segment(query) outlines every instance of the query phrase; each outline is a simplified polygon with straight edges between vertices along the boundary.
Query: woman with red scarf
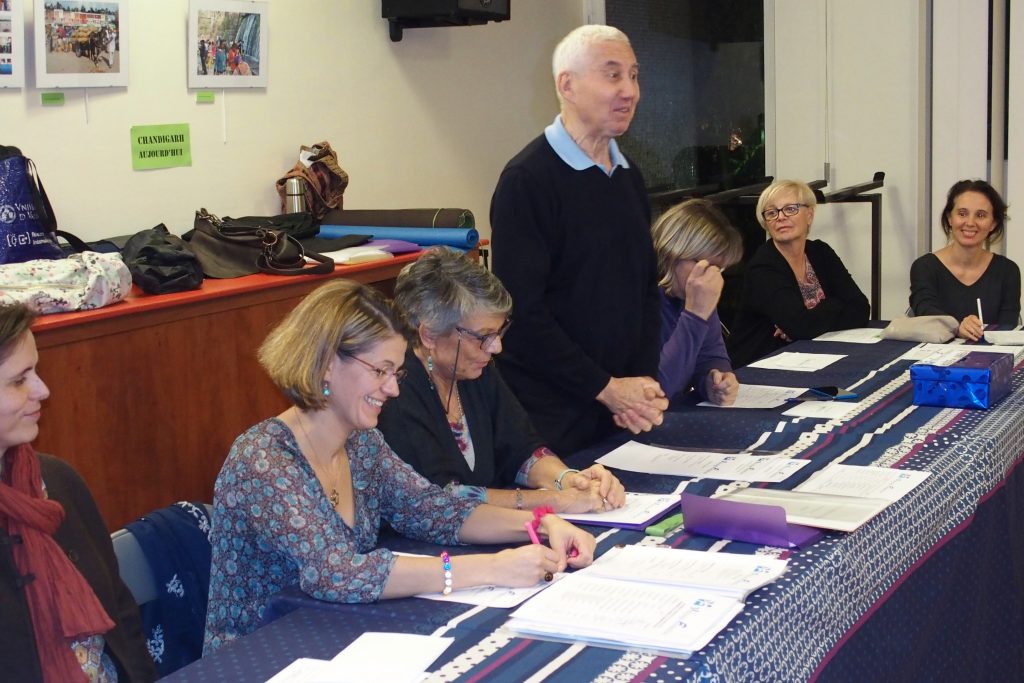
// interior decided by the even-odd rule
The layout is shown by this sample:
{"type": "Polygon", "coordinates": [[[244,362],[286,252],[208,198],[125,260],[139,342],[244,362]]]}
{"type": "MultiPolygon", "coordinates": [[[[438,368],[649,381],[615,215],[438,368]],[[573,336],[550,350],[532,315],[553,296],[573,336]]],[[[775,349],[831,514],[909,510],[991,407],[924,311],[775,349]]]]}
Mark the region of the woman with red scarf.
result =
{"type": "Polygon", "coordinates": [[[37,436],[42,403],[50,392],[36,371],[38,355],[30,326],[35,315],[23,305],[0,306],[0,534],[0,658],[5,682],[152,681],[157,677],[144,642],[136,603],[119,576],[111,541],[98,510],[82,479],[69,465],[51,456],[35,453],[31,443],[37,436]]]}

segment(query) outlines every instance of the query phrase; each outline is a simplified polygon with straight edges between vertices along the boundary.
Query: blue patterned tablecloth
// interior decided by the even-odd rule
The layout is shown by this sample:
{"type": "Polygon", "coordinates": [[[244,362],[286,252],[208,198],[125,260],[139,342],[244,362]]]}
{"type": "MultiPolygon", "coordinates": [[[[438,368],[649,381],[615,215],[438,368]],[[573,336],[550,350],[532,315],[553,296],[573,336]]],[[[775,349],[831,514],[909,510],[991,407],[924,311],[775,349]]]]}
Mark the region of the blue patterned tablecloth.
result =
{"type": "MultiPolygon", "coordinates": [[[[787,557],[790,565],[784,578],[749,595],[744,611],[704,649],[685,661],[661,656],[511,637],[501,630],[509,610],[473,608],[412,599],[362,606],[318,606],[297,592],[283,596],[278,611],[299,610],[243,639],[252,661],[274,662],[259,673],[280,669],[297,656],[329,657],[312,645],[300,646],[308,627],[289,626],[293,645],[280,644],[282,620],[335,619],[332,646],[339,650],[365,629],[452,635],[457,641],[435,665],[431,681],[581,681],[630,682],[690,681],[899,680],[959,677],[975,680],[1012,680],[1024,670],[1024,468],[1018,468],[1024,451],[1024,371],[1016,367],[1013,393],[990,411],[914,407],[907,369],[911,362],[898,358],[913,345],[886,341],[873,345],[799,342],[787,349],[847,354],[845,358],[819,372],[807,375],[745,368],[738,373],[744,383],[801,386],[840,385],[864,396],[857,413],[836,421],[782,416],[782,410],[727,410],[676,404],[663,425],[640,440],[692,447],[758,447],[812,462],[784,483],[759,486],[791,488],[830,462],[926,470],[933,473],[924,483],[854,533],[830,532],[809,548],[797,551],[706,538],[681,531],[661,540],[637,532],[599,529],[599,553],[617,543],[664,543],[677,547],[787,557]]],[[[237,659],[234,645],[166,680],[231,680],[218,660],[237,659]]],[[[680,479],[622,472],[628,490],[671,491],[680,479]]],[[[623,436],[569,459],[576,466],[587,463],[629,437],[623,436]]],[[[730,484],[707,480],[690,485],[707,494],[730,484]]]]}

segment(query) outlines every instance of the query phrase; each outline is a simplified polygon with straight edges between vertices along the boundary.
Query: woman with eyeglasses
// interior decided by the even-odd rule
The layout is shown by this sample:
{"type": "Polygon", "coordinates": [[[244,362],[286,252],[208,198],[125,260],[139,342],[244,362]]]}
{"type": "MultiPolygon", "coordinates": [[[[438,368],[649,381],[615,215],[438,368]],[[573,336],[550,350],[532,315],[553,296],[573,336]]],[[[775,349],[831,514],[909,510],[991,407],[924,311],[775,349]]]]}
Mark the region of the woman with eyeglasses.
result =
{"type": "Polygon", "coordinates": [[[658,381],[669,397],[693,389],[700,399],[720,405],[732,405],[738,395],[739,384],[732,368],[723,337],[723,327],[716,310],[724,284],[722,270],[738,262],[743,256],[742,238],[725,216],[712,202],[704,199],[690,199],[672,207],[659,217],[652,228],[652,236],[657,257],[661,288],[662,348],[660,357],[658,381]]]}
{"type": "Polygon", "coordinates": [[[236,439],[215,483],[210,586],[204,652],[210,652],[257,628],[270,598],[282,589],[295,584],[308,595],[323,601],[357,603],[483,585],[530,586],[569,566],[582,567],[593,561],[594,537],[544,510],[516,511],[453,497],[421,476],[396,456],[375,427],[383,404],[398,395],[406,353],[405,324],[378,291],[354,282],[339,279],[314,290],[272,331],[259,349],[259,360],[272,380],[294,404],[291,408],[250,428],[236,439]],[[435,557],[400,557],[377,544],[382,521],[404,536],[441,545],[530,542],[527,528],[547,538],[547,544],[529,544],[491,554],[452,555],[445,550],[435,557]]]}
{"type": "Polygon", "coordinates": [[[807,184],[792,180],[780,180],[769,185],[760,195],[756,209],[757,220],[771,237],[748,262],[745,276],[744,293],[735,328],[728,342],[729,352],[735,366],[746,365],[798,339],[811,339],[829,331],[862,327],[868,323],[870,305],[838,256],[826,242],[807,239],[814,219],[816,202],[813,192],[807,184]]]}
{"type": "Polygon", "coordinates": [[[589,512],[619,507],[626,501],[623,487],[609,471],[597,464],[580,471],[569,467],[546,447],[534,430],[527,415],[490,360],[502,350],[502,336],[511,323],[512,298],[496,276],[461,253],[442,247],[430,250],[417,261],[404,268],[396,281],[395,302],[415,329],[415,341],[405,357],[409,375],[400,396],[383,408],[379,427],[397,454],[430,480],[461,497],[519,510],[549,505],[559,512],[589,512]]]}
{"type": "Polygon", "coordinates": [[[984,333],[983,320],[1007,328],[1018,325],[1020,315],[1021,284],[1019,267],[1011,260],[989,250],[990,245],[1000,240],[1005,230],[1007,205],[998,192],[984,180],[961,180],[950,188],[940,221],[948,242],[943,248],[914,260],[910,273],[910,305],[914,315],[950,315],[960,322],[956,336],[973,341],[980,340],[984,333]]]}

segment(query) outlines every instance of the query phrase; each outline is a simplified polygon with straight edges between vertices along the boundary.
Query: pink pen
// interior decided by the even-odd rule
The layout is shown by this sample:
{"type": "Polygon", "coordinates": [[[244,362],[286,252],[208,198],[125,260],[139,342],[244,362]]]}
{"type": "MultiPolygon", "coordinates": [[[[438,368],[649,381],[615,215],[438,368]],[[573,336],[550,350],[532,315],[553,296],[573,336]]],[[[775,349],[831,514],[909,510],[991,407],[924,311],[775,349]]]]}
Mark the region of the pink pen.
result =
{"type": "MultiPolygon", "coordinates": [[[[526,522],[524,522],[524,526],[529,536],[532,544],[542,544],[531,521],[526,522]]],[[[578,551],[574,546],[568,553],[568,558],[576,558],[578,555],[578,551]]]]}

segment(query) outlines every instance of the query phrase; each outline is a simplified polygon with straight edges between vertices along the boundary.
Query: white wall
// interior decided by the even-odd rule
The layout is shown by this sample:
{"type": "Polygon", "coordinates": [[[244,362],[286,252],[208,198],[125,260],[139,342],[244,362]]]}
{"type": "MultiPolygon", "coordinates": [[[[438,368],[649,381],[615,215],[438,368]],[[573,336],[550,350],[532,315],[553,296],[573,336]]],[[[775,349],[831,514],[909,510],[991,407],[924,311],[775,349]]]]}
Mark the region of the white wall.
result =
{"type": "MultiPolygon", "coordinates": [[[[484,26],[406,30],[403,41],[391,43],[379,0],[272,0],[269,4],[270,86],[264,90],[217,90],[215,105],[197,105],[186,84],[187,0],[134,0],[126,36],[130,42],[129,87],[88,90],[66,90],[64,107],[41,107],[29,43],[27,88],[0,91],[0,143],[16,145],[35,160],[62,227],[88,239],[135,232],[161,222],[179,234],[190,228],[194,211],[203,206],[218,215],[276,214],[280,208],[273,182],[294,164],[299,145],[329,140],[352,179],[344,199],[347,208],[467,207],[487,234],[490,196],[503,164],[552,120],[558,109],[550,74],[550,54],[559,39],[583,20],[583,0],[514,0],[511,20],[484,26]],[[186,168],[139,172],[131,171],[129,129],[133,124],[190,123],[193,165],[186,168]]],[[[26,1],[26,29],[32,31],[31,1],[26,1]]]]}
{"type": "MultiPolygon", "coordinates": [[[[826,192],[870,180],[875,170],[887,173],[883,190],[882,293],[881,318],[902,315],[908,304],[910,264],[919,253],[917,233],[921,219],[924,146],[924,93],[920,86],[924,77],[925,22],[920,4],[911,1],[859,0],[855,3],[830,0],[766,0],[774,17],[774,32],[766,44],[775,50],[766,63],[774,63],[775,99],[767,104],[773,110],[775,166],[767,171],[778,178],[822,179],[824,161],[831,164],[831,177],[826,192]]],[[[818,210],[811,236],[828,241],[841,257],[865,294],[870,296],[870,209],[868,204],[826,205],[818,210]]]]}
{"type": "Polygon", "coordinates": [[[941,227],[941,215],[949,188],[959,180],[970,178],[990,179],[987,143],[988,118],[988,6],[975,0],[934,0],[933,12],[932,91],[933,95],[930,222],[931,226],[931,251],[941,248],[947,241],[941,227]]]}
{"type": "Polygon", "coordinates": [[[1008,133],[1007,188],[1006,200],[1011,204],[1011,215],[1017,215],[1016,220],[1009,223],[1005,235],[1005,255],[1013,260],[1019,265],[1024,264],[1024,128],[1019,124],[1024,118],[1024,67],[1024,60],[1015,52],[1024,52],[1024,11],[1010,12],[1010,32],[1009,41],[1011,58],[1015,60],[1008,74],[1009,84],[1008,107],[1010,123],[1008,133]]]}

